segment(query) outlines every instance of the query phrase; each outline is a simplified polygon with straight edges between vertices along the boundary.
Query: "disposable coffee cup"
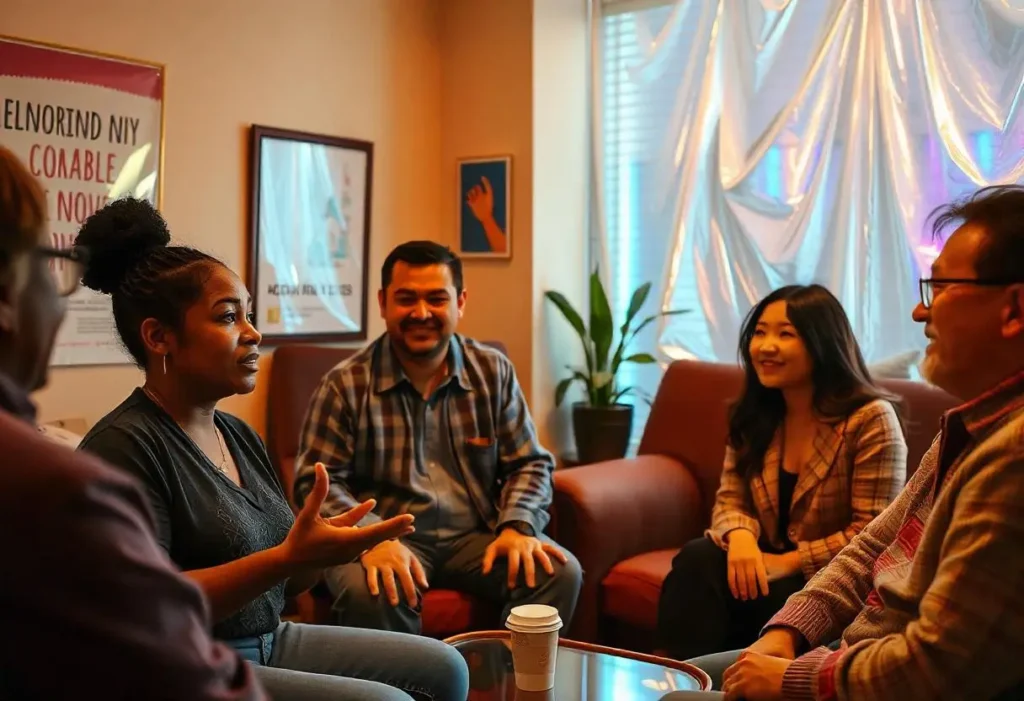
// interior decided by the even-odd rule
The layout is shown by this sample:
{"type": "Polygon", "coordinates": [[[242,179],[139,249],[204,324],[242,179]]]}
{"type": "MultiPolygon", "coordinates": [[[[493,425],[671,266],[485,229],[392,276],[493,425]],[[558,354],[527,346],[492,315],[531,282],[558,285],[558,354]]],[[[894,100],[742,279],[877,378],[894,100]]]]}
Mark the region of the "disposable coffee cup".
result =
{"type": "Polygon", "coordinates": [[[554,687],[555,671],[559,630],[564,626],[556,608],[544,605],[531,604],[514,607],[506,621],[506,626],[511,632],[511,645],[516,684],[519,689],[532,692],[547,691],[554,687]]]}

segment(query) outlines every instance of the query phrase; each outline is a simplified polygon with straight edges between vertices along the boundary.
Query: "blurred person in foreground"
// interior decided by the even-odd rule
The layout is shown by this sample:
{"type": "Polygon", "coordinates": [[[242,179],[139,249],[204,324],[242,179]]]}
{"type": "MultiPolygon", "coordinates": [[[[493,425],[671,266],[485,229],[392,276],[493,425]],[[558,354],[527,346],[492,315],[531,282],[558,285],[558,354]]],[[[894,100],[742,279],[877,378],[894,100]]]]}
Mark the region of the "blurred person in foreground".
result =
{"type": "Polygon", "coordinates": [[[79,454],[44,437],[35,427],[35,408],[28,395],[45,385],[51,352],[67,306],[66,297],[76,290],[81,271],[80,251],[49,248],[46,194],[40,184],[10,151],[0,146],[0,452],[0,550],[5,554],[0,589],[5,633],[0,644],[0,698],[62,700],[100,695],[108,700],[261,701],[266,698],[251,669],[232,649],[209,638],[209,610],[200,588],[177,573],[153,536],[151,511],[137,483],[94,458],[79,454]]]}

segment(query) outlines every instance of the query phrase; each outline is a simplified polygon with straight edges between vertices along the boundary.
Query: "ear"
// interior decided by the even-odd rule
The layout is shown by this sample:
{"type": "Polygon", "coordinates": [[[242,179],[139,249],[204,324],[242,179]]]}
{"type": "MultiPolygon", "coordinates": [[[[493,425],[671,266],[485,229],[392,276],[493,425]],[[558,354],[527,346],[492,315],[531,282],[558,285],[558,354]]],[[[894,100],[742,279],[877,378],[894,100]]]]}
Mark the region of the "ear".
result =
{"type": "Polygon", "coordinates": [[[1024,283],[1009,286],[1007,300],[1001,311],[1001,333],[1003,337],[1008,339],[1017,337],[1024,333],[1024,283]]]}
{"type": "Polygon", "coordinates": [[[384,289],[379,289],[377,295],[380,314],[382,318],[385,316],[386,302],[386,294],[384,289]]]}
{"type": "Polygon", "coordinates": [[[462,318],[464,311],[467,298],[467,290],[464,288],[457,296],[456,300],[458,317],[462,318]]]}
{"type": "Polygon", "coordinates": [[[177,344],[175,335],[160,322],[154,318],[147,318],[141,325],[140,332],[142,341],[148,352],[157,357],[163,357],[175,353],[177,344]]]}
{"type": "Polygon", "coordinates": [[[6,264],[0,264],[0,330],[12,335],[17,333],[19,317],[18,311],[20,294],[26,282],[24,266],[19,264],[24,257],[16,256],[13,261],[8,254],[6,264]]]}
{"type": "Polygon", "coordinates": [[[17,296],[15,281],[13,280],[14,276],[8,271],[0,275],[0,331],[13,335],[17,332],[17,296]]]}

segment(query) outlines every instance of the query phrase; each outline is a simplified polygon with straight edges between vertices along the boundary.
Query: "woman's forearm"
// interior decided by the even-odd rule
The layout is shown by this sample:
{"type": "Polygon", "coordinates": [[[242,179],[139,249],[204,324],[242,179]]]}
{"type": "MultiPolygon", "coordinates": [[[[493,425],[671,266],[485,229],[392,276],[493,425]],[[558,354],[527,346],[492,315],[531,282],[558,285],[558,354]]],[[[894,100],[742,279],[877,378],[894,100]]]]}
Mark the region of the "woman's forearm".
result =
{"type": "Polygon", "coordinates": [[[210,603],[213,622],[218,622],[233,614],[283,580],[287,579],[300,570],[288,557],[282,546],[277,546],[218,566],[196,570],[191,570],[184,573],[201,587],[210,603]]]}

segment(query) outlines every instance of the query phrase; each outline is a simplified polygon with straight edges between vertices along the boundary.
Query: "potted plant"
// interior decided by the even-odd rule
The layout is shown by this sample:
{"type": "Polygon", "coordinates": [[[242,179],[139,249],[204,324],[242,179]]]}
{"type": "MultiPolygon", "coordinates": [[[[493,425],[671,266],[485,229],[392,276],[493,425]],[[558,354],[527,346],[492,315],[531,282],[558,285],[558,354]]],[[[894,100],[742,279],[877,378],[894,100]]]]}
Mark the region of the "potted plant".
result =
{"type": "Polygon", "coordinates": [[[649,403],[650,399],[635,386],[621,387],[617,381],[617,374],[623,363],[648,364],[658,362],[652,354],[644,352],[626,354],[628,346],[643,329],[660,317],[684,313],[688,310],[669,310],[647,316],[634,326],[634,322],[649,294],[652,283],[645,283],[634,291],[622,325],[618,329],[618,345],[612,350],[616,332],[608,299],[596,268],[589,280],[589,330],[580,315],[562,294],[549,290],[544,294],[559,310],[576,332],[582,345],[586,364],[584,368],[567,367],[573,373],[559,382],[555,395],[556,406],[560,406],[569,388],[577,381],[583,385],[587,399],[573,404],[572,420],[579,463],[588,463],[620,458],[626,454],[632,430],[633,405],[620,401],[629,394],[636,394],[649,403]]]}

